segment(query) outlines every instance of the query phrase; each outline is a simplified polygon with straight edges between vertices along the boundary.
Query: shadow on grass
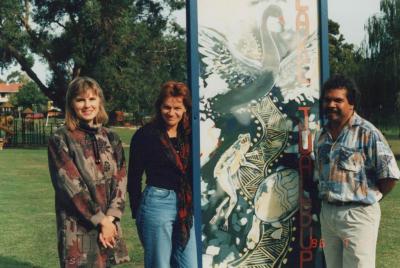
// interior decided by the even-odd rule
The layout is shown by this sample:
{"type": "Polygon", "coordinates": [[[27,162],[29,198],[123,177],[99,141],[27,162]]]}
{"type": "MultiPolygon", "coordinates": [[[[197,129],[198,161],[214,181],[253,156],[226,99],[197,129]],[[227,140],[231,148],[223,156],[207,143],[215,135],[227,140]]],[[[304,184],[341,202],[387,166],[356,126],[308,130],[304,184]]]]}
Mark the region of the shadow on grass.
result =
{"type": "Polygon", "coordinates": [[[27,262],[23,262],[18,260],[13,257],[4,256],[0,255],[0,267],[5,268],[38,268],[40,267],[27,262]]]}

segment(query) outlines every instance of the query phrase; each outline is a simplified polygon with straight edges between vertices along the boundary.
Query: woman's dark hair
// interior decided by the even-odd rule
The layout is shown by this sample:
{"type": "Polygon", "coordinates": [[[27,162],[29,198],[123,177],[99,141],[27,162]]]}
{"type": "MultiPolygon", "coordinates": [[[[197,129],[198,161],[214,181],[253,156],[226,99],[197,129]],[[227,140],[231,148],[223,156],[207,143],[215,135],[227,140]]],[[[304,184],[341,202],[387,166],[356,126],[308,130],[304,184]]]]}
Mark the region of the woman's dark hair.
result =
{"type": "Polygon", "coordinates": [[[185,107],[186,111],[182,119],[179,123],[178,130],[181,133],[186,135],[190,134],[191,130],[191,121],[192,103],[190,91],[185,83],[171,80],[166,82],[161,86],[161,90],[155,103],[155,116],[154,121],[157,125],[161,127],[165,127],[165,123],[161,115],[161,107],[163,103],[167,98],[172,97],[182,97],[183,103],[185,107]]]}
{"type": "Polygon", "coordinates": [[[333,90],[336,89],[345,89],[346,91],[346,96],[349,103],[350,104],[355,106],[356,108],[359,101],[360,95],[360,93],[353,80],[341,74],[334,74],[323,84],[322,91],[322,97],[324,97],[327,91],[333,90]]]}

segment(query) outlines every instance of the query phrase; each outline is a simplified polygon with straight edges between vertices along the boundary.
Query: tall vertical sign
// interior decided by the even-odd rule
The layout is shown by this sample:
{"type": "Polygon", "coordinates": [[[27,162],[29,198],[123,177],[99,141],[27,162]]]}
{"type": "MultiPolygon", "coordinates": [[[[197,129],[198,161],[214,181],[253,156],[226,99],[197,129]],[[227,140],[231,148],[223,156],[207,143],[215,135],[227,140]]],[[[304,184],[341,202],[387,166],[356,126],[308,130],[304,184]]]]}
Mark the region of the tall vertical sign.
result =
{"type": "Polygon", "coordinates": [[[200,191],[201,223],[198,229],[201,233],[202,267],[321,267],[322,261],[320,253],[323,242],[319,239],[318,219],[311,205],[311,186],[312,163],[310,155],[312,151],[312,135],[319,126],[319,96],[321,80],[321,70],[319,0],[197,0],[196,35],[197,51],[197,61],[190,63],[199,66],[198,74],[199,80],[191,78],[193,89],[198,81],[198,115],[200,138],[199,148],[200,157],[199,170],[200,182],[196,188],[200,191]]]}

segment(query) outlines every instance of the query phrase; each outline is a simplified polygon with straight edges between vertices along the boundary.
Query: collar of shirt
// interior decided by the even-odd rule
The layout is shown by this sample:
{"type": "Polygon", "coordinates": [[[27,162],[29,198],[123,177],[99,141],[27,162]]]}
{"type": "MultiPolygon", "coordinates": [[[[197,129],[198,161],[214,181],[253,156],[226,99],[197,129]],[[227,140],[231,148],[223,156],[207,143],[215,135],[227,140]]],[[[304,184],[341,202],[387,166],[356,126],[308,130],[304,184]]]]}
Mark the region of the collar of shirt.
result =
{"type": "MultiPolygon", "coordinates": [[[[363,119],[355,112],[354,112],[350,119],[344,127],[339,135],[340,136],[341,136],[344,130],[347,129],[348,129],[354,126],[358,126],[362,124],[363,119]]],[[[328,124],[329,123],[328,120],[325,120],[325,123],[326,122],[322,128],[321,135],[322,136],[328,133],[329,133],[328,124]]]]}

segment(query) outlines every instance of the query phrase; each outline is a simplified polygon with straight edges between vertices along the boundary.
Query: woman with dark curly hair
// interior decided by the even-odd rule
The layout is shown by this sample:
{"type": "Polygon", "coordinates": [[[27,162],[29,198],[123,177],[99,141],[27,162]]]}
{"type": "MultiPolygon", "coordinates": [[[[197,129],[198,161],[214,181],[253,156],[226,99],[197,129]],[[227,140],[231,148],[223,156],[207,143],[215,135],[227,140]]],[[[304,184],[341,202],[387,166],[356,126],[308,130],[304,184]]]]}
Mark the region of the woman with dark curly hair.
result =
{"type": "Polygon", "coordinates": [[[191,268],[197,268],[196,244],[193,223],[192,190],[191,151],[191,96],[188,88],[183,82],[169,81],[162,85],[160,93],[155,103],[156,114],[152,122],[148,123],[137,131],[131,141],[128,177],[128,189],[132,213],[132,217],[136,219],[138,234],[144,248],[146,268],[186,267],[191,268]],[[142,174],[146,172],[146,187],[142,193],[142,174]]]}

